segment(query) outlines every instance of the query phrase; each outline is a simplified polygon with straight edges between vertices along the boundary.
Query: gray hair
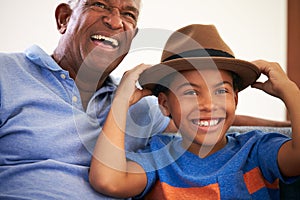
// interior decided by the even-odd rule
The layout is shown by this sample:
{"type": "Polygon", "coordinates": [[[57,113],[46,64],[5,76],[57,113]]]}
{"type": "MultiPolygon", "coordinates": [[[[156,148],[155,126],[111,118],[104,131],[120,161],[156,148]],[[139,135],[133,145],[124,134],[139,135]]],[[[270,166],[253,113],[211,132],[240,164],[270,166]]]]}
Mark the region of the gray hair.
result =
{"type": "MultiPolygon", "coordinates": [[[[67,3],[68,4],[72,7],[70,8],[74,8],[80,1],[81,0],[65,0],[67,3]]],[[[142,3],[142,0],[138,0],[140,1],[140,7],[142,3]]]]}
{"type": "Polygon", "coordinates": [[[66,3],[72,8],[70,9],[74,9],[74,7],[81,1],[79,0],[66,0],[66,3]]]}
{"type": "MultiPolygon", "coordinates": [[[[76,6],[81,0],[65,0],[65,2],[72,8],[70,9],[74,9],[76,6]]],[[[140,10],[142,7],[142,0],[139,0],[140,6],[140,10]]]]}

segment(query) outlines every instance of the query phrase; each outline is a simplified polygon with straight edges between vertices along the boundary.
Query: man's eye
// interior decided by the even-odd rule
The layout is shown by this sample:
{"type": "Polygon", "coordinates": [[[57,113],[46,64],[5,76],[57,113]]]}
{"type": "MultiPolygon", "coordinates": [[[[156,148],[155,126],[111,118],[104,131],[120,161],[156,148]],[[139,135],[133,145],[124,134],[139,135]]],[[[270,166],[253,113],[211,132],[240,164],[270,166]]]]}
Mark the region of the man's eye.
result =
{"type": "Polygon", "coordinates": [[[95,2],[93,5],[103,9],[107,9],[107,6],[104,4],[100,2],[95,2]]]}
{"type": "Polygon", "coordinates": [[[136,20],[136,16],[133,14],[129,12],[127,12],[123,14],[124,16],[132,18],[134,20],[136,20]]]}

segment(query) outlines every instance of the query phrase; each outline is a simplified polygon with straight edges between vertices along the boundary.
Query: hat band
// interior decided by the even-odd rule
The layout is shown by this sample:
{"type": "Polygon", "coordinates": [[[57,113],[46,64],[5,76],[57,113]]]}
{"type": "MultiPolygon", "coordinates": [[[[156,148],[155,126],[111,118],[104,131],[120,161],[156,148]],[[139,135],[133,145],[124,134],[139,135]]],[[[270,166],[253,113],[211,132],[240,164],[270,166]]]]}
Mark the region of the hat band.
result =
{"type": "Polygon", "coordinates": [[[171,60],[180,58],[197,57],[227,57],[234,58],[234,56],[226,52],[220,50],[210,49],[197,49],[193,50],[187,51],[177,54],[175,54],[163,60],[162,62],[165,62],[171,60]]]}

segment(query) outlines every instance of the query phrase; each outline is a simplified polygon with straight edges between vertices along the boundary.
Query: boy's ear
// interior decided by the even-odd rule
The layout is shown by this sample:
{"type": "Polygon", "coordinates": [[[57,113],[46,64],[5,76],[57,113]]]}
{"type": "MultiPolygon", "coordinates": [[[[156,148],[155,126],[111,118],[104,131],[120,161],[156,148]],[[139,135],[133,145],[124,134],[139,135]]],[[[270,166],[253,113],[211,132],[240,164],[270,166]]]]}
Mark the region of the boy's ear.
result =
{"type": "Polygon", "coordinates": [[[170,110],[169,112],[168,102],[166,94],[162,93],[159,93],[158,96],[158,101],[160,109],[164,116],[170,116],[170,110]]]}
{"type": "Polygon", "coordinates": [[[63,3],[58,5],[55,11],[55,15],[57,27],[58,31],[62,34],[64,34],[66,32],[67,26],[68,23],[72,13],[72,10],[68,4],[63,3]]]}
{"type": "Polygon", "coordinates": [[[238,91],[235,91],[235,97],[234,95],[235,105],[237,109],[238,101],[238,91]]]}
{"type": "Polygon", "coordinates": [[[138,26],[135,31],[134,37],[138,34],[139,30],[138,26]]]}

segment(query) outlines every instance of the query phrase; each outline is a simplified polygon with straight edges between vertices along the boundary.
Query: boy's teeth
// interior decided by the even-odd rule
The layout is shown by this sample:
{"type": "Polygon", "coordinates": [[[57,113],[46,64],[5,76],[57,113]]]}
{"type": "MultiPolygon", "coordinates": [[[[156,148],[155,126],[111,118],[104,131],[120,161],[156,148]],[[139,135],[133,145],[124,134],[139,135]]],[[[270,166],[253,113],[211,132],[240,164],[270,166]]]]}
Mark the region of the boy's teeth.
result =
{"type": "Polygon", "coordinates": [[[93,39],[104,41],[110,42],[112,45],[112,46],[117,47],[119,45],[117,40],[115,40],[115,39],[100,35],[93,35],[92,38],[93,39]]]}
{"type": "Polygon", "coordinates": [[[203,126],[208,127],[209,126],[213,126],[217,125],[218,121],[219,120],[206,120],[208,121],[201,120],[203,121],[198,121],[198,123],[196,123],[200,126],[203,126]]]}

